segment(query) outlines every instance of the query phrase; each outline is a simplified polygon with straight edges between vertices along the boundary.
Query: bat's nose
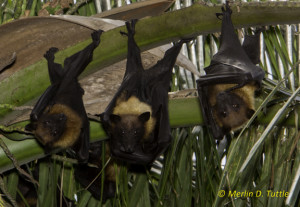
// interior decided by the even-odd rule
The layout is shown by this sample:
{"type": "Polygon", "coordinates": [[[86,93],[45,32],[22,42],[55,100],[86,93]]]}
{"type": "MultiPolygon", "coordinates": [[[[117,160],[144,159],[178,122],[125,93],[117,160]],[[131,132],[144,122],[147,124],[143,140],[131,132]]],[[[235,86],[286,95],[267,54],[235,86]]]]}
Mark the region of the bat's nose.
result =
{"type": "Polygon", "coordinates": [[[122,146],[121,145],[120,150],[127,153],[133,153],[134,152],[134,148],[133,145],[128,145],[126,146],[122,146]]]}

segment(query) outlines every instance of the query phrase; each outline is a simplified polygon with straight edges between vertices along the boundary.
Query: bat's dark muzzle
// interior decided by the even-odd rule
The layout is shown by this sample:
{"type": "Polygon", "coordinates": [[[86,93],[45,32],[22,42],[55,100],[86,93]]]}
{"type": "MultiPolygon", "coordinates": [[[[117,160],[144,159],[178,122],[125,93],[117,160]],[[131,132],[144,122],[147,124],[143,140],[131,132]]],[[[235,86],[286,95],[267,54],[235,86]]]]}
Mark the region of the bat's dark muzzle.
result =
{"type": "Polygon", "coordinates": [[[134,152],[134,146],[132,145],[128,145],[124,146],[124,145],[120,147],[120,151],[124,152],[125,153],[129,153],[130,154],[134,152]]]}

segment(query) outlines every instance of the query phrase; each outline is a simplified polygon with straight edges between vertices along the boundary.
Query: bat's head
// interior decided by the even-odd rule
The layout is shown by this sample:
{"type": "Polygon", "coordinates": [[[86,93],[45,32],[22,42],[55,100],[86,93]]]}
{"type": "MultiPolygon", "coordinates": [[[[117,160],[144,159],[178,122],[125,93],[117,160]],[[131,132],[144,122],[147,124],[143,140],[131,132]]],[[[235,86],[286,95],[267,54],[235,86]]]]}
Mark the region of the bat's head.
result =
{"type": "Polygon", "coordinates": [[[221,92],[217,95],[216,100],[217,98],[216,104],[213,108],[215,117],[216,117],[216,120],[223,129],[225,133],[227,133],[232,130],[238,129],[239,128],[245,123],[249,120],[254,113],[254,109],[250,108],[248,103],[246,103],[242,97],[232,92],[221,92]]]}
{"type": "Polygon", "coordinates": [[[52,143],[53,143],[60,138],[60,137],[64,132],[67,119],[67,118],[64,114],[60,113],[58,114],[46,114],[44,115],[38,120],[36,129],[35,134],[37,138],[43,145],[51,147],[52,143]]]}
{"type": "Polygon", "coordinates": [[[112,155],[118,159],[125,160],[130,163],[135,164],[139,164],[146,165],[152,162],[156,155],[156,148],[154,147],[154,151],[147,148],[153,148],[153,147],[147,147],[146,152],[144,148],[145,143],[148,146],[144,140],[144,136],[146,132],[146,123],[150,118],[150,112],[145,112],[138,115],[129,114],[125,114],[119,115],[111,114],[109,118],[110,118],[111,127],[110,132],[111,136],[110,137],[110,147],[112,155]]]}
{"type": "Polygon", "coordinates": [[[150,116],[150,112],[145,112],[139,115],[134,115],[130,114],[120,115],[111,114],[110,117],[110,121],[112,124],[112,141],[117,142],[119,146],[119,150],[124,153],[132,153],[135,151],[136,147],[141,141],[142,137],[144,136],[145,130],[145,123],[149,120],[150,116]]]}

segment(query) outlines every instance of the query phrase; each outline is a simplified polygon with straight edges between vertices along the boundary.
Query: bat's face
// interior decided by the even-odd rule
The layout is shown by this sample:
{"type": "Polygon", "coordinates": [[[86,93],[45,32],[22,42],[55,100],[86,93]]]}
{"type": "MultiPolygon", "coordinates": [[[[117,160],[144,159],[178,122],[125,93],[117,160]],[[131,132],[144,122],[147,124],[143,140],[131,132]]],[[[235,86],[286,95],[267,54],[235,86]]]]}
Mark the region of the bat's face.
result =
{"type": "Polygon", "coordinates": [[[145,156],[143,149],[143,139],[145,132],[145,123],[149,120],[150,116],[150,112],[145,112],[139,115],[119,115],[111,114],[110,117],[111,127],[112,125],[110,143],[111,147],[111,151],[114,156],[120,159],[132,160],[132,163],[148,162],[148,160],[145,156]]]}
{"type": "Polygon", "coordinates": [[[40,142],[44,145],[48,145],[59,139],[60,137],[64,132],[67,119],[67,118],[64,114],[60,113],[61,114],[46,114],[41,117],[38,121],[37,126],[35,133],[36,136],[40,142]]]}
{"type": "Polygon", "coordinates": [[[228,132],[232,130],[236,129],[241,126],[245,123],[250,119],[254,112],[254,110],[250,109],[247,103],[239,96],[233,92],[225,92],[223,91],[218,94],[216,98],[216,104],[213,108],[214,114],[219,124],[224,130],[228,132]]]}

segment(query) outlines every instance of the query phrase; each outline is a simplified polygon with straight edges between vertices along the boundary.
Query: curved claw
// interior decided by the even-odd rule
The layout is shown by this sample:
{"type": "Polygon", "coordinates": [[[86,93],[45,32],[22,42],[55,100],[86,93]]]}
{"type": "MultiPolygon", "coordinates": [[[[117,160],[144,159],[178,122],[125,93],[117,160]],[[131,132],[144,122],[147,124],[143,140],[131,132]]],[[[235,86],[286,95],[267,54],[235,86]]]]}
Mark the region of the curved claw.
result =
{"type": "Polygon", "coordinates": [[[54,60],[54,54],[59,51],[59,49],[55,47],[51,47],[44,55],[44,57],[48,60],[54,60]]]}
{"type": "Polygon", "coordinates": [[[193,38],[187,38],[181,39],[179,43],[183,43],[181,44],[186,43],[187,43],[195,39],[195,37],[191,37],[193,38]]]}
{"type": "Polygon", "coordinates": [[[232,14],[232,11],[229,4],[230,2],[231,1],[226,1],[226,3],[224,7],[222,7],[222,11],[223,13],[227,12],[231,14],[232,14]]]}
{"type": "Polygon", "coordinates": [[[134,36],[135,34],[135,26],[137,21],[139,20],[136,19],[132,19],[134,20],[128,21],[124,24],[126,24],[126,27],[128,32],[127,33],[122,31],[120,31],[120,34],[126,36],[130,36],[128,35],[134,36]]]}
{"type": "Polygon", "coordinates": [[[257,28],[254,33],[256,35],[260,35],[261,32],[265,31],[265,29],[261,27],[259,28],[257,28]]]}
{"type": "Polygon", "coordinates": [[[93,42],[97,47],[100,43],[100,38],[101,34],[105,31],[101,30],[96,30],[98,31],[94,31],[91,35],[93,42]]]}
{"type": "Polygon", "coordinates": [[[133,19],[133,20],[126,22],[126,25],[128,33],[129,34],[133,36],[135,33],[135,27],[136,23],[138,20],[137,19],[133,19]]]}
{"type": "Polygon", "coordinates": [[[128,36],[128,33],[121,31],[120,30],[120,34],[124,36],[128,36]]]}
{"type": "Polygon", "coordinates": [[[221,20],[223,19],[221,18],[224,14],[225,13],[229,13],[231,16],[232,12],[232,11],[229,4],[231,2],[228,1],[227,0],[225,5],[221,7],[222,13],[216,13],[216,17],[221,20]]]}
{"type": "Polygon", "coordinates": [[[220,20],[222,20],[222,18],[221,18],[223,15],[223,13],[216,13],[216,17],[220,20]]]}

